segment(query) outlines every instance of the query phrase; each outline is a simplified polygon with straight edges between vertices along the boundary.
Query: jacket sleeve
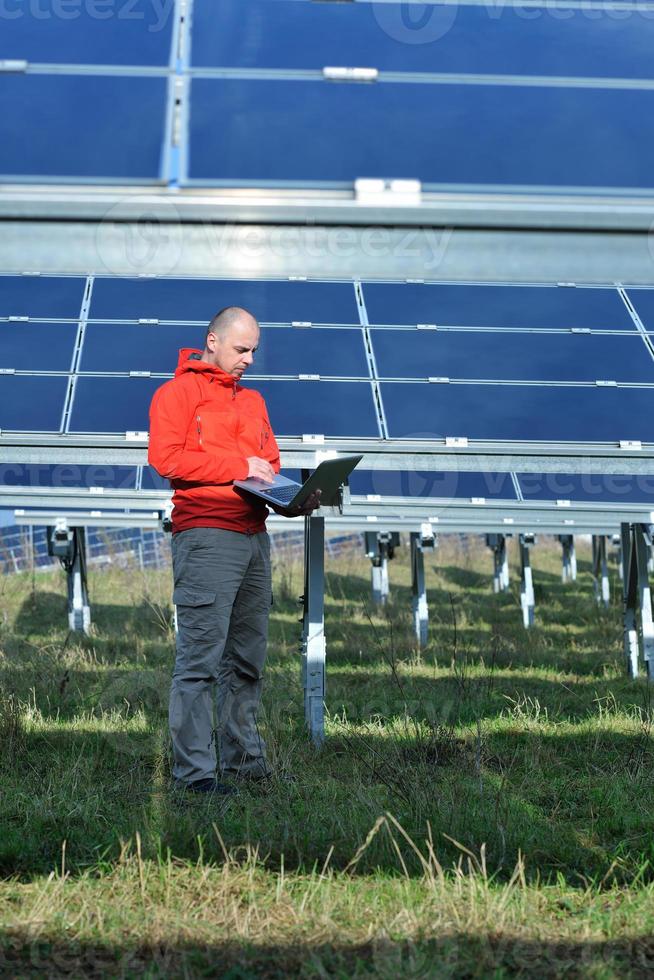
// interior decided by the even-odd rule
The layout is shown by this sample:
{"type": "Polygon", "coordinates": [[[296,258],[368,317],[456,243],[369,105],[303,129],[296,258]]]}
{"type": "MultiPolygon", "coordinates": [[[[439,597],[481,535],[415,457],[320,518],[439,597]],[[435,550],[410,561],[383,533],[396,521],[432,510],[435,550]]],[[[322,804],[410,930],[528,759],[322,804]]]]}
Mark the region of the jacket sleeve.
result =
{"type": "Polygon", "coordinates": [[[246,457],[185,448],[187,434],[192,423],[196,408],[193,391],[185,385],[174,385],[169,381],[155,392],[150,407],[150,434],[148,454],[148,461],[162,477],[172,480],[210,484],[223,484],[248,477],[248,465],[246,457]]]}

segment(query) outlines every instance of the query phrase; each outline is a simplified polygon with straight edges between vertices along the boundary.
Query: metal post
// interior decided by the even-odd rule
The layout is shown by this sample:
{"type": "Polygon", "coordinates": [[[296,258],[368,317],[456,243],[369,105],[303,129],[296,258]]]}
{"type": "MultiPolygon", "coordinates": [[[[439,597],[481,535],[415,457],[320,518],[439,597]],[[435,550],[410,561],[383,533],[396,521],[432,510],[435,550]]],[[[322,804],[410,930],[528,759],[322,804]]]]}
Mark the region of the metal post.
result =
{"type": "Polygon", "coordinates": [[[418,532],[410,532],[412,580],[412,603],[414,630],[419,646],[423,646],[427,643],[428,633],[428,607],[425,583],[423,540],[422,534],[418,532]]]}
{"type": "Polygon", "coordinates": [[[623,632],[624,652],[629,676],[635,679],[638,675],[639,667],[638,661],[639,657],[637,623],[637,603],[638,599],[635,539],[633,525],[624,522],[621,526],[621,548],[623,568],[623,632]]]}
{"type": "Polygon", "coordinates": [[[528,628],[534,624],[535,604],[532,571],[530,563],[530,547],[536,542],[533,534],[520,534],[519,539],[521,566],[521,585],[520,596],[524,627],[528,628]]]}
{"type": "Polygon", "coordinates": [[[603,535],[592,535],[592,564],[595,596],[598,604],[602,604],[608,608],[610,601],[610,588],[606,548],[606,537],[603,535]]]}
{"type": "Polygon", "coordinates": [[[324,628],[324,517],[311,516],[305,519],[305,535],[302,652],[302,678],[304,694],[305,717],[313,743],[319,747],[324,741],[324,715],[326,647],[324,628]]]}
{"type": "Polygon", "coordinates": [[[506,537],[501,534],[486,534],[486,543],[493,553],[493,590],[495,594],[508,589],[509,584],[509,570],[506,543],[506,537]]]}
{"type": "Polygon", "coordinates": [[[562,546],[562,582],[576,581],[577,575],[577,564],[575,547],[573,535],[559,535],[559,540],[562,546]]]}
{"type": "Polygon", "coordinates": [[[373,602],[377,605],[385,605],[389,595],[388,560],[392,555],[392,548],[391,533],[365,532],[365,539],[366,554],[371,560],[371,581],[373,602]]]}
{"type": "Polygon", "coordinates": [[[91,622],[87,583],[86,537],[84,528],[80,527],[69,528],[63,520],[55,526],[48,528],[48,554],[58,558],[67,575],[68,609],[69,630],[89,632],[91,622]]]}
{"type": "Polygon", "coordinates": [[[648,569],[651,552],[651,537],[646,525],[636,525],[634,529],[640,613],[640,635],[642,642],[642,651],[649,681],[654,681],[654,622],[652,614],[652,597],[649,579],[648,569]]]}

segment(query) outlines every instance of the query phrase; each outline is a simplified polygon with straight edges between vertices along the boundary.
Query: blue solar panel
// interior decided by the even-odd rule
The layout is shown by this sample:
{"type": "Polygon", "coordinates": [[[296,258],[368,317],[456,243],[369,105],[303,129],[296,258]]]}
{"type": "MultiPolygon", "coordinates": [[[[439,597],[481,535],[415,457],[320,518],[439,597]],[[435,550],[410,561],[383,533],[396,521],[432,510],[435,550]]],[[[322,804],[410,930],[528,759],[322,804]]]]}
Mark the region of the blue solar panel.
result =
{"type": "Polygon", "coordinates": [[[68,381],[67,377],[41,376],[0,375],[0,430],[33,431],[59,431],[68,381]]]}
{"type": "Polygon", "coordinates": [[[490,15],[487,7],[456,5],[415,5],[413,10],[405,3],[298,3],[293,0],[247,0],[221,0],[219,18],[214,0],[194,0],[192,60],[193,65],[250,68],[321,68],[327,65],[369,66],[384,70],[578,76],[652,77],[651,53],[654,46],[654,23],[634,12],[628,19],[606,16],[590,19],[586,10],[565,10],[565,18],[552,16],[550,9],[535,9],[525,18],[523,8],[502,7],[490,15]]]}
{"type": "Polygon", "coordinates": [[[160,179],[167,83],[165,78],[76,75],[11,75],[3,78],[0,88],[0,174],[12,176],[155,181],[160,179]]]}
{"type": "Polygon", "coordinates": [[[161,379],[143,378],[116,378],[80,377],[77,382],[69,426],[71,432],[123,433],[129,431],[147,431],[149,427],[149,406],[153,393],[162,383],[161,379]]]}
{"type": "Polygon", "coordinates": [[[560,499],[601,504],[638,503],[651,503],[654,507],[654,476],[636,475],[590,474],[576,475],[556,473],[532,473],[518,475],[521,492],[525,500],[556,500],[560,499]]]}
{"type": "MultiPolygon", "coordinates": [[[[261,381],[251,385],[266,398],[273,429],[277,435],[323,434],[327,436],[342,436],[346,435],[377,436],[378,432],[370,385],[363,382],[261,381]]],[[[160,379],[144,378],[117,378],[81,377],[77,384],[70,425],[70,432],[119,433],[129,431],[146,431],[149,427],[148,411],[152,394],[162,383],[160,379]]]]}
{"type": "Polygon", "coordinates": [[[638,383],[654,383],[654,359],[642,336],[628,334],[598,335],[564,333],[526,334],[479,332],[445,332],[378,329],[371,332],[379,377],[416,378],[438,377],[471,379],[574,382],[604,380],[638,383]]]}
{"type": "Polygon", "coordinates": [[[24,323],[0,322],[0,368],[5,369],[26,370],[68,371],[70,369],[77,331],[77,324],[63,323],[41,323],[37,325],[24,323]]]}
{"type": "Polygon", "coordinates": [[[254,364],[249,373],[253,375],[283,375],[316,374],[326,377],[369,377],[362,333],[358,330],[333,328],[329,329],[263,328],[260,345],[255,356],[254,364]]]}
{"type": "Polygon", "coordinates": [[[145,490],[159,490],[168,491],[170,488],[170,484],[168,480],[162,477],[151,467],[145,466],[143,469],[141,487],[145,490]]]}
{"type": "Polygon", "coordinates": [[[86,279],[70,277],[11,276],[0,276],[0,317],[23,316],[46,318],[75,318],[79,316],[86,283],[86,279]]]}
{"type": "Polygon", "coordinates": [[[469,384],[461,385],[385,382],[380,385],[390,434],[394,438],[430,438],[448,436],[461,436],[475,439],[598,442],[628,440],[654,441],[653,389],[603,387],[491,385],[469,384]]]}
{"type": "Polygon", "coordinates": [[[31,4],[17,2],[6,6],[2,15],[2,31],[0,35],[0,59],[23,59],[29,62],[70,64],[74,63],[161,66],[167,65],[170,58],[173,11],[172,3],[154,3],[150,0],[130,0],[116,4],[106,1],[83,3],[79,0],[68,4],[59,0],[39,0],[31,4]]]}
{"type": "Polygon", "coordinates": [[[262,394],[266,401],[272,426],[276,435],[283,436],[310,434],[322,434],[326,436],[346,436],[375,437],[379,435],[370,384],[361,382],[275,381],[262,381],[251,385],[262,394]]]}
{"type": "Polygon", "coordinates": [[[374,324],[429,324],[474,327],[585,329],[636,330],[635,325],[616,289],[543,286],[408,284],[388,283],[380,284],[364,283],[363,292],[369,323],[374,324]]]}
{"type": "Polygon", "coordinates": [[[187,325],[180,326],[163,324],[149,325],[141,324],[87,323],[80,364],[80,372],[111,372],[150,371],[154,373],[166,373],[172,375],[177,366],[179,349],[183,347],[202,348],[204,340],[204,329],[197,326],[187,325]]]}
{"type": "MultiPolygon", "coordinates": [[[[261,332],[260,344],[247,376],[315,374],[344,377],[369,377],[361,332],[353,329],[308,329],[264,327],[261,332]]],[[[123,372],[138,370],[172,374],[177,365],[179,349],[183,347],[203,348],[204,329],[197,326],[112,324],[87,324],[80,369],[86,372],[123,372]]],[[[0,341],[0,361],[3,354],[0,341]]]]}
{"type": "Polygon", "coordinates": [[[101,487],[115,489],[134,489],[136,485],[136,467],[105,465],[88,465],[82,466],[69,464],[51,465],[29,464],[7,464],[0,467],[0,483],[9,486],[20,486],[70,489],[94,487],[101,487]]]}
{"type": "Polygon", "coordinates": [[[654,289],[630,289],[628,295],[641,321],[648,332],[654,333],[654,289]]]}
{"type": "Polygon", "coordinates": [[[381,83],[369,85],[308,81],[196,79],[192,82],[189,178],[203,182],[216,180],[351,183],[357,177],[416,178],[427,184],[476,185],[549,185],[553,186],[650,188],[654,169],[654,135],[641,123],[654,112],[654,93],[646,91],[512,87],[480,85],[448,85],[381,83]],[[289,152],[289,134],[293,134],[293,152],[289,152]]]}
{"type": "Polygon", "coordinates": [[[242,306],[251,311],[260,322],[289,323],[293,321],[305,321],[325,323],[359,323],[353,285],[345,283],[334,283],[291,281],[174,279],[141,280],[114,278],[96,278],[94,285],[90,313],[91,319],[123,319],[156,318],[162,320],[199,321],[206,324],[218,310],[227,306],[242,306]]]}
{"type": "Polygon", "coordinates": [[[515,500],[516,496],[510,473],[480,473],[451,471],[447,472],[363,470],[357,469],[351,475],[349,482],[352,495],[378,494],[384,496],[400,496],[413,498],[432,497],[452,499],[463,501],[477,498],[515,500]]]}

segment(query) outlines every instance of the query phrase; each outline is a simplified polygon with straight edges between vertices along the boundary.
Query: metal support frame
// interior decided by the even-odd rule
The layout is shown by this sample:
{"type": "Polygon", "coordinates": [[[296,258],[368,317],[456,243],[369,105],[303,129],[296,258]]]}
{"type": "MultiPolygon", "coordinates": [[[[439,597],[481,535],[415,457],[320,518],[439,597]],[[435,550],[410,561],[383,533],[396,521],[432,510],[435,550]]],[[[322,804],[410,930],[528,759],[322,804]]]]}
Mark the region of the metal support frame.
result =
{"type": "Polygon", "coordinates": [[[305,519],[304,590],[302,598],[303,608],[302,627],[302,681],[304,696],[305,719],[314,745],[319,746],[324,742],[324,710],[326,645],[324,623],[324,558],[325,518],[312,516],[305,519]]]}
{"type": "Polygon", "coordinates": [[[506,536],[502,534],[486,534],[486,543],[493,553],[493,590],[495,594],[507,590],[509,585],[509,571],[508,558],[506,544],[506,536]]]}
{"type": "Polygon", "coordinates": [[[606,535],[592,535],[592,566],[594,582],[594,588],[596,600],[598,604],[602,604],[607,609],[610,603],[610,585],[608,573],[608,569],[606,545],[606,535]]]}
{"type": "Polygon", "coordinates": [[[365,532],[365,544],[366,554],[371,560],[371,574],[372,596],[373,602],[377,605],[384,605],[388,599],[389,593],[388,561],[394,557],[394,550],[399,544],[399,533],[387,531],[383,532],[365,532]]]}
{"type": "Polygon", "coordinates": [[[534,534],[520,534],[519,539],[521,566],[521,582],[520,597],[524,628],[529,628],[534,624],[535,606],[535,601],[532,572],[530,561],[530,548],[534,545],[536,540],[534,534]]]}
{"type": "Polygon", "coordinates": [[[576,581],[577,575],[577,563],[574,536],[570,534],[559,535],[559,540],[562,546],[562,582],[576,581]]]}
{"type": "Polygon", "coordinates": [[[58,557],[67,575],[68,607],[69,630],[89,633],[91,618],[87,582],[86,537],[84,527],[69,527],[63,523],[47,528],[48,552],[51,556],[58,557]]]}
{"type": "Polygon", "coordinates": [[[623,523],[621,530],[623,565],[623,605],[624,627],[624,649],[628,673],[633,678],[637,678],[639,671],[639,658],[641,649],[646,666],[648,680],[654,681],[654,621],[652,615],[652,600],[648,572],[648,559],[652,542],[652,525],[623,523]]]}
{"type": "Polygon", "coordinates": [[[437,541],[433,535],[425,535],[421,532],[410,532],[412,582],[412,610],[415,635],[419,646],[426,645],[428,638],[428,604],[426,590],[424,564],[424,549],[429,548],[433,549],[437,541]]]}

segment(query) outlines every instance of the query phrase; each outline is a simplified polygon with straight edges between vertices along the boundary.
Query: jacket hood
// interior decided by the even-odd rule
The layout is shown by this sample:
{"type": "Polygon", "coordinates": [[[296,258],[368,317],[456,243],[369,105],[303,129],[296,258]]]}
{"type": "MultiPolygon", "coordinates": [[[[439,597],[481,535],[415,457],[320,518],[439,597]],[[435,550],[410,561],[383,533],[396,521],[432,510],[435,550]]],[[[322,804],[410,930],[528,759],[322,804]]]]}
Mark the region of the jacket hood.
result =
{"type": "Polygon", "coordinates": [[[201,360],[202,353],[199,349],[187,348],[180,349],[177,367],[175,371],[175,378],[188,372],[193,372],[207,375],[227,386],[234,387],[237,383],[234,377],[218,367],[201,360]]]}

